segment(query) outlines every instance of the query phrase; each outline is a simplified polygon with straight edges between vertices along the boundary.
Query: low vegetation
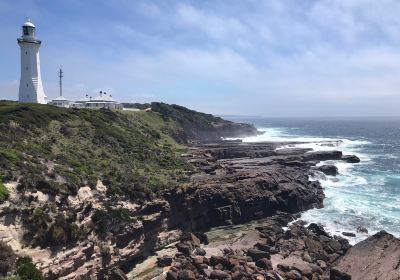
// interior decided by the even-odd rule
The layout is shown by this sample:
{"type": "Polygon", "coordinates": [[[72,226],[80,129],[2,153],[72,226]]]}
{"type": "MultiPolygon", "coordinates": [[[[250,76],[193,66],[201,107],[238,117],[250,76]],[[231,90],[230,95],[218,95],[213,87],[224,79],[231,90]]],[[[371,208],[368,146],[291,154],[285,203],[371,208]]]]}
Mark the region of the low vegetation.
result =
{"type": "Polygon", "coordinates": [[[165,104],[166,103],[152,102],[151,107],[152,111],[160,114],[167,125],[164,127],[164,131],[171,136],[177,141],[181,143],[186,143],[202,141],[214,141],[222,137],[236,137],[239,135],[247,135],[256,134],[257,130],[254,126],[246,124],[239,124],[228,121],[210,114],[203,113],[192,110],[182,106],[165,104]]]}
{"type": "MultiPolygon", "coordinates": [[[[34,189],[53,195],[75,195],[81,186],[88,185],[94,188],[99,179],[107,184],[109,194],[113,196],[128,196],[131,200],[139,202],[149,198],[151,194],[163,188],[173,187],[186,181],[185,171],[191,168],[178,156],[182,151],[182,147],[178,146],[168,134],[164,134],[161,129],[163,121],[159,114],[150,112],[138,112],[122,113],[105,110],[66,109],[36,104],[21,104],[10,102],[1,102],[0,107],[0,166],[4,172],[4,179],[9,180],[19,178],[19,191],[34,189]]],[[[0,199],[6,199],[7,194],[0,184],[0,199]]]]}
{"type": "Polygon", "coordinates": [[[10,246],[1,241],[0,242],[0,279],[15,280],[40,280],[44,279],[41,272],[37,269],[31,258],[27,257],[21,257],[17,258],[16,254],[13,251],[10,246]],[[11,277],[5,277],[8,275],[15,275],[11,277]]]}
{"type": "Polygon", "coordinates": [[[1,176],[0,178],[0,203],[2,203],[8,199],[9,193],[7,189],[3,183],[2,181],[1,183],[1,176]]]}

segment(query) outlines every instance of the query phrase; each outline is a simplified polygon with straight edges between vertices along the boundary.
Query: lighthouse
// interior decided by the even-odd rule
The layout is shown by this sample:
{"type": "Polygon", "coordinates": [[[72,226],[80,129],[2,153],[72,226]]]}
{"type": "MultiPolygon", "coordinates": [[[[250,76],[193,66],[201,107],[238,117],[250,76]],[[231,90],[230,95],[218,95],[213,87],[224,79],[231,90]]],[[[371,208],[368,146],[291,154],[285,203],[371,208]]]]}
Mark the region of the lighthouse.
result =
{"type": "Polygon", "coordinates": [[[21,73],[19,91],[19,102],[32,103],[36,103],[47,104],[47,98],[44,92],[41,77],[39,53],[39,49],[41,45],[41,41],[36,38],[35,31],[35,25],[28,19],[22,26],[22,37],[17,39],[21,52],[21,73]]]}

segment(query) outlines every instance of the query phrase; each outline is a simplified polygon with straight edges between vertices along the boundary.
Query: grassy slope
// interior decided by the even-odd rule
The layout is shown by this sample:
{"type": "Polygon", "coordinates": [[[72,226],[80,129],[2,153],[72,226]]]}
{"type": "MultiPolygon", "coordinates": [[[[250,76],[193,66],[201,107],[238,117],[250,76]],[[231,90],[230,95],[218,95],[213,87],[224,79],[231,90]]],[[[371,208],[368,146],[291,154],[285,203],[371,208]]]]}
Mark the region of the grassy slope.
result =
{"type": "Polygon", "coordinates": [[[161,114],[161,115],[166,122],[171,122],[175,124],[179,124],[179,127],[170,127],[167,133],[180,143],[184,143],[200,141],[214,141],[220,139],[220,137],[235,137],[247,135],[257,135],[257,129],[252,125],[246,124],[234,123],[212,115],[195,111],[178,105],[171,105],[157,102],[153,102],[151,105],[152,110],[161,114]]]}
{"type": "Polygon", "coordinates": [[[4,180],[14,180],[21,176],[19,188],[36,188],[48,193],[55,193],[68,194],[75,193],[80,186],[87,185],[94,186],[98,178],[107,183],[110,195],[127,195],[133,200],[146,198],[143,189],[153,189],[173,186],[185,180],[184,171],[190,169],[177,155],[182,147],[178,146],[168,135],[162,132],[162,128],[165,124],[164,120],[156,113],[150,112],[139,112],[121,113],[102,110],[83,110],[65,109],[36,104],[21,104],[10,102],[1,102],[0,107],[0,168],[4,180]]]}

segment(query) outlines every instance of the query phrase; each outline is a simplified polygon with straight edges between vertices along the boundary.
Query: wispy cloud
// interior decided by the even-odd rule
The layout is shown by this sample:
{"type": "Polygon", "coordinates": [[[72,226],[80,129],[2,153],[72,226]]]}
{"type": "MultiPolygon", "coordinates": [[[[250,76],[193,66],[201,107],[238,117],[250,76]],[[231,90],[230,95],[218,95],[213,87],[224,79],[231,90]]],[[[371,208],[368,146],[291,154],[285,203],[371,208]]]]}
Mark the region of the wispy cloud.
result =
{"type": "MultiPolygon", "coordinates": [[[[100,88],[109,89],[119,99],[131,102],[157,100],[179,103],[198,109],[218,113],[240,113],[274,115],[346,114],[351,115],[376,114],[395,114],[392,107],[400,104],[400,27],[400,3],[396,0],[340,0],[298,1],[294,0],[238,1],[152,1],[104,0],[93,3],[72,0],[48,5],[32,0],[28,6],[34,9],[40,23],[38,33],[44,41],[41,51],[43,75],[49,96],[56,96],[56,70],[61,63],[66,71],[66,92],[73,98],[77,98],[85,92],[93,92],[100,88]],[[51,19],[57,18],[57,28],[51,19]],[[329,106],[329,110],[319,110],[325,106],[329,106]]],[[[9,97],[15,96],[16,86],[8,86],[12,80],[17,80],[19,68],[18,48],[15,44],[15,19],[11,20],[9,8],[24,14],[22,2],[7,0],[0,5],[0,24],[8,31],[5,38],[8,54],[0,52],[0,61],[6,61],[6,66],[0,66],[0,90],[8,92],[9,97]]]]}

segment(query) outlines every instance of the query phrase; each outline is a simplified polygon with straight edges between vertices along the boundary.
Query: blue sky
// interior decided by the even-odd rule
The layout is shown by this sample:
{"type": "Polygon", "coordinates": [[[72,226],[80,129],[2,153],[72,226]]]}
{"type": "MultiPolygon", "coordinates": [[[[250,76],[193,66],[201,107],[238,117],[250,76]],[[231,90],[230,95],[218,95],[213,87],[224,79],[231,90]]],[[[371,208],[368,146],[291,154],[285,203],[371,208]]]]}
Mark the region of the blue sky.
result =
{"type": "Polygon", "coordinates": [[[16,99],[20,72],[19,48],[15,39],[20,36],[23,21],[27,15],[37,27],[37,36],[43,43],[40,51],[43,82],[46,94],[51,98],[57,96],[57,71],[61,64],[65,72],[64,91],[66,96],[74,100],[87,93],[94,96],[99,89],[107,90],[119,101],[140,102],[161,101],[179,104],[210,113],[275,116],[349,116],[400,115],[400,0],[248,0],[244,1],[228,0],[200,1],[66,0],[38,1],[0,0],[0,44],[0,99],[16,99]]]}

